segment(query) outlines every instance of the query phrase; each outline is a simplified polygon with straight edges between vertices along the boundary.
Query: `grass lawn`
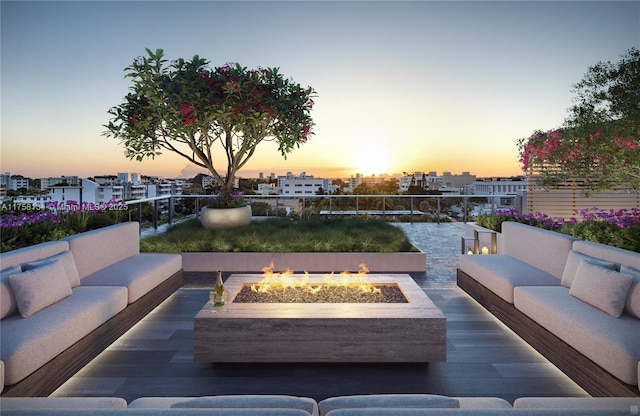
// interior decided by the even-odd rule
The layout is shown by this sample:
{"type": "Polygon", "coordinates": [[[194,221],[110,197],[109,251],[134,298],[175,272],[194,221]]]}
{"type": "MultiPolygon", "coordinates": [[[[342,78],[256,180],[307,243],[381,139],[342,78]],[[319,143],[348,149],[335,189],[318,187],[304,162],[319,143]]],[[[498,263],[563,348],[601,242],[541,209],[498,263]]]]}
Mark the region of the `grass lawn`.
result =
{"type": "Polygon", "coordinates": [[[355,219],[307,220],[295,221],[285,218],[274,218],[265,220],[253,221],[250,225],[226,230],[210,231],[203,228],[198,219],[190,219],[175,225],[165,233],[142,239],[140,243],[141,252],[181,253],[186,252],[277,252],[281,253],[300,252],[378,252],[382,253],[401,252],[417,252],[401,229],[380,220],[364,219],[355,219]]]}

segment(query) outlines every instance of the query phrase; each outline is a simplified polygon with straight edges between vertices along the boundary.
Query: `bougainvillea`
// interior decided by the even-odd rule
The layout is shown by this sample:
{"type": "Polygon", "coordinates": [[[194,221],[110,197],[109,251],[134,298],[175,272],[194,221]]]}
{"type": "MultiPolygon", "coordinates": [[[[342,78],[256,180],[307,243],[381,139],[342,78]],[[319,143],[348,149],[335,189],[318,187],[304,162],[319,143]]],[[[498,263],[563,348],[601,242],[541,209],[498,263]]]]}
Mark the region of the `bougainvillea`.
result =
{"type": "Polygon", "coordinates": [[[600,62],[589,68],[582,81],[573,86],[573,91],[576,95],[575,104],[570,109],[570,113],[562,128],[535,132],[529,137],[518,140],[522,170],[538,175],[542,185],[548,188],[554,188],[568,180],[582,187],[584,192],[610,190],[622,187],[629,187],[636,192],[640,192],[640,104],[640,50],[632,47],[617,63],[600,62]]]}
{"type": "Polygon", "coordinates": [[[307,141],[312,134],[313,123],[310,113],[314,104],[315,90],[310,87],[304,88],[280,74],[277,68],[248,69],[238,64],[227,64],[211,69],[208,61],[196,55],[190,60],[178,59],[167,64],[162,48],[154,52],[146,48],[148,56],[136,58],[131,66],[125,68],[126,77],[133,80],[131,92],[125,96],[123,103],[109,110],[112,117],[107,125],[105,135],[118,139],[125,148],[125,155],[131,159],[142,160],[160,155],[164,149],[173,152],[210,172],[219,188],[232,189],[237,171],[245,165],[262,141],[275,141],[283,157],[307,141]],[[221,150],[223,155],[217,155],[215,149],[221,150]]]}

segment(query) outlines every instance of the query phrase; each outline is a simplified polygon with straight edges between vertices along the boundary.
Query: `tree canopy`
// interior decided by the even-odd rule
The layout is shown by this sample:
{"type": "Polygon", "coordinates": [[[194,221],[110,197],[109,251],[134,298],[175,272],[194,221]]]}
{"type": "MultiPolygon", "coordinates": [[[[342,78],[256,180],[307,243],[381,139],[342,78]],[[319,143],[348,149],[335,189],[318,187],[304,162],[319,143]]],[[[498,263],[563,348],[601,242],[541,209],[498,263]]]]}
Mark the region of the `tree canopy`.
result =
{"type": "Polygon", "coordinates": [[[640,191],[640,51],[632,47],[617,63],[600,62],[590,67],[581,81],[573,86],[574,102],[562,127],[545,131],[537,130],[530,137],[518,140],[522,169],[539,175],[542,185],[553,189],[569,179],[580,180],[585,192],[609,190],[625,185],[636,192],[640,191]]]}
{"type": "Polygon", "coordinates": [[[221,188],[230,189],[233,185],[237,171],[245,165],[261,142],[269,140],[276,142],[283,157],[307,141],[312,134],[313,121],[310,114],[314,103],[315,91],[310,87],[305,88],[280,74],[278,68],[247,69],[238,64],[228,64],[210,69],[209,62],[197,55],[190,60],[178,59],[167,64],[162,48],[153,52],[146,48],[147,56],[137,58],[125,70],[125,77],[132,79],[133,84],[123,103],[108,110],[112,117],[107,125],[105,135],[119,140],[124,147],[126,156],[140,161],[160,155],[164,149],[178,154],[196,165],[208,170],[221,188]],[[222,152],[224,163],[216,159],[216,152],[222,152]]]}

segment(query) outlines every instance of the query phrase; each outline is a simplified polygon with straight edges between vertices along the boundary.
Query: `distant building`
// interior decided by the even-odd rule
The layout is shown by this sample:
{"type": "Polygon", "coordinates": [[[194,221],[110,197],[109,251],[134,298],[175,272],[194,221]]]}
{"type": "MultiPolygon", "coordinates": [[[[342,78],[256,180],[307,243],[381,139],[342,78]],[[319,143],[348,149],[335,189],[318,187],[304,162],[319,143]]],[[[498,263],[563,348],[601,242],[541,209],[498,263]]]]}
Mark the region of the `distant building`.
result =
{"type": "Polygon", "coordinates": [[[277,180],[277,186],[278,192],[282,195],[315,195],[321,188],[324,192],[328,192],[329,184],[328,179],[316,178],[311,175],[306,175],[306,172],[301,172],[299,176],[296,176],[289,171],[286,176],[279,176],[277,180]]]}
{"type": "Polygon", "coordinates": [[[78,176],[60,176],[58,177],[54,177],[40,178],[40,189],[45,190],[52,186],[62,184],[75,185],[79,185],[79,180],[78,176]]]}
{"type": "Polygon", "coordinates": [[[492,203],[499,207],[516,207],[516,200],[522,192],[526,192],[528,188],[528,178],[524,176],[516,176],[518,177],[490,178],[477,179],[472,185],[470,195],[494,195],[492,203]]]}

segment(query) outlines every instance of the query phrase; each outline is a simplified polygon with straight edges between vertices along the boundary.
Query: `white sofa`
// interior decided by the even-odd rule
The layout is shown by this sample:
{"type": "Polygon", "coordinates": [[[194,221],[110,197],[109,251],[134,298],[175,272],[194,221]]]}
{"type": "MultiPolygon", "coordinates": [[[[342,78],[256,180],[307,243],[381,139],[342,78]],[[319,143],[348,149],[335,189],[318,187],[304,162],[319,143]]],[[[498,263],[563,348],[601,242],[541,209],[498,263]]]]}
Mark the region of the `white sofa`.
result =
{"type": "Polygon", "coordinates": [[[534,415],[545,416],[596,415],[605,416],[638,414],[640,398],[578,398],[538,397],[517,399],[513,406],[503,399],[492,397],[450,397],[428,394],[376,394],[333,397],[316,402],[312,398],[281,395],[239,395],[196,397],[145,397],[137,399],[128,404],[121,398],[69,398],[0,398],[0,407],[3,415],[46,415],[50,416],[65,415],[127,415],[131,416],[146,415],[185,416],[189,415],[236,416],[249,415],[316,416],[413,415],[457,415],[461,416],[498,415],[534,415]]]}
{"type": "Polygon", "coordinates": [[[139,223],[127,222],[79,234],[57,241],[49,242],[4,253],[0,257],[1,266],[0,303],[0,334],[2,341],[0,347],[1,375],[3,395],[20,396],[37,396],[48,395],[174,291],[182,285],[182,264],[180,255],[139,253],[139,223]]]}
{"type": "Polygon", "coordinates": [[[583,241],[566,235],[514,222],[504,222],[502,226],[502,253],[495,255],[461,255],[458,270],[458,285],[478,301],[590,393],[597,396],[639,396],[638,380],[640,376],[640,254],[592,242],[583,241]]]}

